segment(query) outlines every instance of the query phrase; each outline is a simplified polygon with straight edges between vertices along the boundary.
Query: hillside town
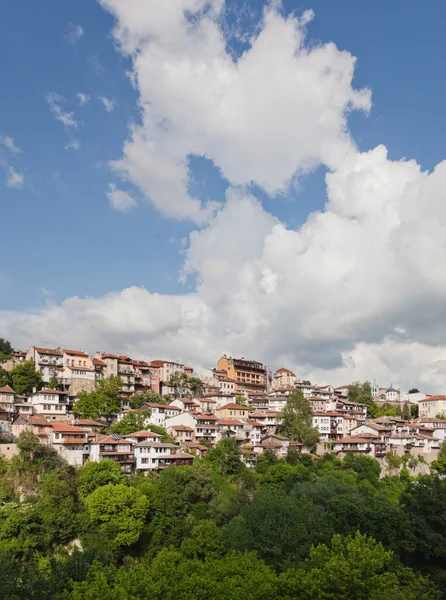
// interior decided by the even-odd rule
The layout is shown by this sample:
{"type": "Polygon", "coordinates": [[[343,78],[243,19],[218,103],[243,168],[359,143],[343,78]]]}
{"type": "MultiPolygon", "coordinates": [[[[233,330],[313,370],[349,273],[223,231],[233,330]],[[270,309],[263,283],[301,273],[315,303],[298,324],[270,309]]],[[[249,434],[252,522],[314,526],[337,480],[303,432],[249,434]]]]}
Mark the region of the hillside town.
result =
{"type": "Polygon", "coordinates": [[[32,346],[26,351],[15,350],[0,366],[4,373],[12,373],[20,365],[31,364],[40,382],[30,393],[20,394],[10,385],[0,386],[0,451],[10,458],[17,450],[15,442],[23,431],[35,433],[42,444],[52,446],[72,466],[79,467],[90,461],[114,460],[128,476],[135,472],[157,472],[169,466],[191,465],[195,457],[202,457],[221,440],[233,438],[239,448],[243,462],[249,467],[254,467],[259,456],[268,452],[285,459],[290,452],[323,454],[329,452],[341,457],[351,452],[382,459],[389,455],[401,457],[409,456],[428,464],[437,459],[446,435],[446,396],[425,394],[417,390],[404,393],[392,385],[383,388],[375,382],[369,386],[370,402],[361,402],[354,392],[358,384],[352,383],[341,386],[324,385],[300,379],[289,369],[282,367],[272,373],[262,362],[223,355],[215,366],[196,377],[192,367],[173,361],[158,359],[149,362],[111,353],[97,352],[92,356],[81,350],[32,346]],[[109,415],[86,418],[77,410],[79,398],[86,397],[114,377],[119,383],[119,406],[109,415]],[[316,443],[310,444],[297,436],[283,435],[284,413],[297,392],[310,412],[311,426],[316,433],[316,443]],[[121,435],[113,432],[114,426],[136,416],[140,417],[141,429],[121,435]],[[371,406],[381,408],[381,416],[373,416],[371,406]]]}

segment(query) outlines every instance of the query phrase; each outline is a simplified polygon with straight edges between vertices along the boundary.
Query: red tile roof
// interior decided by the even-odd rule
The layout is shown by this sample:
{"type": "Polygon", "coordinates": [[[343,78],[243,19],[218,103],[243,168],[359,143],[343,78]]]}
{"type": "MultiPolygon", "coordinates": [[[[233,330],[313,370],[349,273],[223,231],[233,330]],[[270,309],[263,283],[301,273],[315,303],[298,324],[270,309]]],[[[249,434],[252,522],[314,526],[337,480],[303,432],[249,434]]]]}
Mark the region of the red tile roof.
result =
{"type": "Polygon", "coordinates": [[[163,436],[160,434],[156,433],[146,430],[140,430],[140,431],[127,434],[128,435],[122,436],[125,438],[131,437],[138,438],[160,438],[163,436]]]}
{"type": "Polygon", "coordinates": [[[52,349],[37,347],[35,347],[35,350],[40,354],[45,354],[52,355],[63,356],[63,352],[59,349],[52,349]]]}
{"type": "Polygon", "coordinates": [[[64,423],[52,421],[51,425],[54,431],[64,433],[74,433],[85,434],[85,431],[83,430],[64,423]]]}
{"type": "Polygon", "coordinates": [[[69,350],[65,349],[64,352],[69,355],[72,355],[86,357],[88,358],[89,356],[88,354],[82,351],[74,350],[69,350]]]}
{"type": "Polygon", "coordinates": [[[216,410],[219,411],[227,409],[231,409],[236,410],[234,409],[246,410],[244,411],[249,410],[245,406],[234,403],[229,403],[216,410]]]}
{"type": "Polygon", "coordinates": [[[13,389],[10,386],[6,385],[7,386],[0,387],[0,393],[4,393],[13,394],[15,393],[13,389]]]}
{"type": "Polygon", "coordinates": [[[43,389],[38,392],[35,393],[38,394],[42,394],[40,393],[51,394],[65,395],[68,393],[59,390],[51,389],[43,389]]]}

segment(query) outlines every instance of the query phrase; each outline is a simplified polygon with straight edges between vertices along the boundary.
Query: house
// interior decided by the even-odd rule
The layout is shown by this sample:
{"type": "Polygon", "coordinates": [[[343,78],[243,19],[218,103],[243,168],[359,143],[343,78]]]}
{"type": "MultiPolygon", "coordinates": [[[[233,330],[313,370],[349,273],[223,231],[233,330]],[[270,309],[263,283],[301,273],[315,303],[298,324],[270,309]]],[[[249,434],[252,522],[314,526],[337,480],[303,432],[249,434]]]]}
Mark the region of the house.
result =
{"type": "Polygon", "coordinates": [[[272,390],[275,390],[279,388],[283,388],[287,386],[292,386],[294,389],[294,385],[297,380],[296,376],[293,372],[288,369],[282,367],[276,371],[272,380],[272,390]]]}
{"type": "Polygon", "coordinates": [[[355,436],[335,440],[332,444],[332,449],[335,454],[352,452],[364,454],[372,456],[375,456],[375,444],[373,438],[370,438],[355,436]]]}
{"type": "Polygon", "coordinates": [[[247,407],[234,403],[230,403],[220,407],[215,410],[216,414],[219,418],[228,419],[234,418],[239,419],[244,419],[248,417],[249,411],[247,407]]]}
{"type": "Polygon", "coordinates": [[[268,407],[269,409],[281,412],[286,406],[288,397],[284,394],[270,394],[269,398],[268,407]]]}
{"type": "Polygon", "coordinates": [[[295,389],[302,392],[305,398],[308,398],[313,395],[313,386],[310,381],[306,380],[297,380],[294,385],[295,389]]]}
{"type": "Polygon", "coordinates": [[[386,393],[385,398],[387,402],[396,402],[400,400],[400,391],[394,388],[392,384],[391,384],[389,388],[386,391],[386,393]]]}
{"type": "Polygon", "coordinates": [[[94,357],[92,361],[95,375],[95,385],[97,386],[98,382],[106,378],[106,363],[102,360],[96,357],[94,357]]]}
{"type": "Polygon", "coordinates": [[[362,403],[349,401],[342,398],[337,398],[336,403],[336,411],[345,413],[354,416],[359,420],[365,420],[367,416],[367,405],[362,403]]]}
{"type": "Polygon", "coordinates": [[[50,443],[53,447],[71,466],[80,467],[87,461],[90,449],[88,442],[88,434],[81,429],[70,425],[58,422],[51,422],[52,430],[50,438],[50,443]]]}
{"type": "Polygon", "coordinates": [[[418,420],[416,424],[425,429],[423,430],[429,429],[432,431],[433,437],[443,442],[446,438],[446,420],[435,418],[423,417],[418,420]]]}
{"type": "Polygon", "coordinates": [[[122,436],[124,439],[136,444],[141,442],[150,440],[155,441],[161,441],[162,435],[157,433],[152,432],[148,430],[140,430],[142,431],[135,432],[122,436]]]}
{"type": "Polygon", "coordinates": [[[8,385],[0,387],[0,408],[8,412],[8,413],[12,413],[16,412],[15,407],[15,391],[9,386],[8,385]]]}
{"type": "Polygon", "coordinates": [[[104,460],[113,460],[120,465],[122,471],[127,474],[132,474],[136,461],[135,456],[133,451],[134,443],[128,439],[122,438],[117,434],[112,434],[109,436],[99,434],[94,441],[90,441],[90,460],[97,462],[104,460]]]}
{"type": "Polygon", "coordinates": [[[235,390],[237,394],[246,392],[251,393],[265,392],[267,387],[266,374],[266,369],[262,363],[255,361],[247,360],[243,357],[239,359],[225,356],[224,354],[219,360],[217,366],[218,371],[225,372],[226,378],[235,382],[235,390]]]}
{"type": "Polygon", "coordinates": [[[43,389],[30,395],[30,401],[34,413],[43,415],[54,420],[61,417],[65,417],[67,413],[67,393],[59,390],[49,389],[43,389]]]}
{"type": "Polygon", "coordinates": [[[194,455],[196,456],[203,457],[206,455],[209,450],[209,448],[196,442],[190,441],[192,442],[184,442],[181,444],[186,450],[190,452],[194,455]]]}
{"type": "Polygon", "coordinates": [[[154,360],[151,362],[151,366],[159,370],[159,381],[162,381],[168,383],[172,374],[179,372],[180,373],[185,373],[185,365],[174,361],[158,360],[154,360]]]}
{"type": "Polygon", "coordinates": [[[379,436],[380,440],[387,441],[394,432],[393,428],[375,423],[368,421],[370,422],[360,424],[354,428],[350,432],[352,436],[356,436],[363,437],[363,434],[373,434],[379,436]]]}
{"type": "Polygon", "coordinates": [[[328,397],[323,397],[314,395],[309,397],[308,399],[310,406],[315,413],[334,411],[336,408],[336,401],[328,397]]]}
{"type": "Polygon", "coordinates": [[[31,346],[26,355],[26,360],[30,360],[34,362],[35,368],[38,371],[42,374],[42,381],[45,383],[49,383],[52,378],[60,379],[62,375],[63,365],[63,351],[59,348],[53,349],[31,346]]]}
{"type": "Polygon", "coordinates": [[[173,400],[170,404],[170,406],[174,406],[178,407],[182,411],[195,411],[200,412],[201,402],[200,404],[199,399],[195,400],[190,398],[184,397],[185,398],[180,398],[173,400]]]}
{"type": "Polygon", "coordinates": [[[135,368],[134,361],[130,357],[126,356],[119,356],[118,361],[118,375],[122,381],[121,394],[127,397],[132,396],[135,392],[135,368]]]}
{"type": "Polygon", "coordinates": [[[136,459],[136,469],[140,471],[158,471],[170,466],[177,466],[192,465],[194,457],[190,454],[186,454],[180,451],[178,446],[174,444],[165,443],[150,441],[142,442],[136,445],[134,450],[136,459]]]}
{"type": "Polygon", "coordinates": [[[435,417],[438,415],[446,416],[446,395],[437,395],[435,396],[428,397],[419,402],[419,418],[428,417],[435,417]]]}
{"type": "Polygon", "coordinates": [[[321,441],[325,441],[342,438],[344,434],[344,427],[343,422],[344,418],[342,414],[335,412],[313,413],[312,421],[313,427],[319,431],[321,441]]]}
{"type": "Polygon", "coordinates": [[[159,370],[147,362],[140,360],[133,361],[135,372],[135,393],[140,393],[148,390],[152,390],[159,394],[160,390],[160,385],[159,370]]]}
{"type": "Polygon", "coordinates": [[[27,416],[21,415],[16,415],[13,419],[11,426],[11,432],[16,439],[22,432],[27,431],[31,432],[38,437],[42,444],[47,445],[50,443],[51,435],[53,430],[51,422],[46,419],[43,415],[31,415],[27,416]]]}
{"type": "Polygon", "coordinates": [[[194,439],[194,428],[184,425],[167,425],[167,432],[177,438],[179,442],[183,444],[186,442],[192,442],[194,439]]]}
{"type": "Polygon", "coordinates": [[[92,432],[98,429],[104,428],[106,425],[103,423],[89,419],[81,419],[79,418],[72,421],[72,425],[81,429],[87,432],[92,432]]]}
{"type": "Polygon", "coordinates": [[[161,426],[166,427],[166,419],[177,415],[182,412],[181,408],[173,404],[166,405],[159,403],[144,403],[143,406],[147,406],[151,412],[151,416],[147,419],[147,423],[161,426]]]}
{"type": "Polygon", "coordinates": [[[104,373],[105,379],[113,376],[118,376],[118,366],[119,356],[114,354],[100,352],[96,352],[94,358],[99,360],[105,364],[104,373]]]}

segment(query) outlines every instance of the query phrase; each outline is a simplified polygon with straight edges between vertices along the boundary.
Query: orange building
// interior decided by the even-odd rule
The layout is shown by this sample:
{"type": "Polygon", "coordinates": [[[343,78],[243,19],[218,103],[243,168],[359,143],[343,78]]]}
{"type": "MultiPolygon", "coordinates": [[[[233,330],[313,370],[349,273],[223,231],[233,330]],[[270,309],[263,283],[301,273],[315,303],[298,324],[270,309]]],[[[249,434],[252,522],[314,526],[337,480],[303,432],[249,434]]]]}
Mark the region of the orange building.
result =
{"type": "Polygon", "coordinates": [[[217,369],[226,373],[227,379],[235,381],[235,389],[236,393],[257,393],[266,391],[266,368],[261,362],[247,360],[243,357],[239,359],[230,357],[224,356],[218,362],[217,369]]]}

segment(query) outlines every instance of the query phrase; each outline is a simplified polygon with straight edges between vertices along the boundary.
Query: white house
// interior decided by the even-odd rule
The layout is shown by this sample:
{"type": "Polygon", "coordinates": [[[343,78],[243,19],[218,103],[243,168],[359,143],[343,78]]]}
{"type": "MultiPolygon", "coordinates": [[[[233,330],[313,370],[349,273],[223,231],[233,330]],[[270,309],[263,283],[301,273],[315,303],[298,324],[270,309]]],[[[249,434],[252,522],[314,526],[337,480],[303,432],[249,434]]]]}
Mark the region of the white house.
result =
{"type": "Polygon", "coordinates": [[[36,414],[42,414],[49,419],[57,419],[66,416],[67,412],[67,394],[58,390],[50,389],[44,389],[30,395],[30,400],[33,410],[36,414]]]}
{"type": "Polygon", "coordinates": [[[88,443],[88,433],[80,429],[67,424],[56,422],[51,422],[52,428],[50,443],[63,458],[72,466],[79,467],[83,465],[88,458],[90,447],[88,443]]]}
{"type": "Polygon", "coordinates": [[[47,383],[54,377],[60,378],[61,376],[63,364],[63,352],[60,348],[54,349],[45,348],[41,347],[31,346],[26,355],[26,360],[30,360],[34,362],[36,370],[40,371],[42,375],[42,382],[47,383]]]}
{"type": "Polygon", "coordinates": [[[137,444],[134,450],[136,459],[136,469],[142,471],[158,471],[169,466],[192,465],[194,456],[180,452],[178,445],[158,442],[149,441],[137,444]]]}

